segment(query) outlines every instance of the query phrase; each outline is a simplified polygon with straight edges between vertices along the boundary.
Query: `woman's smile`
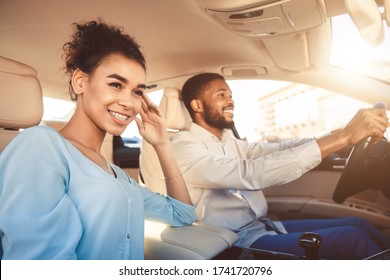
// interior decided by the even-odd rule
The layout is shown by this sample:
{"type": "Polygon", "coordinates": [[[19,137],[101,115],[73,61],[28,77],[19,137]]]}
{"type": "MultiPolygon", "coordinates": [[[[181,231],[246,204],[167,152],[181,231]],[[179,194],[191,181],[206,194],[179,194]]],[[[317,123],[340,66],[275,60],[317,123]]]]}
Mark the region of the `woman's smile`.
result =
{"type": "Polygon", "coordinates": [[[121,124],[126,124],[128,119],[131,117],[122,113],[117,112],[109,110],[109,112],[115,121],[119,122],[121,124]]]}

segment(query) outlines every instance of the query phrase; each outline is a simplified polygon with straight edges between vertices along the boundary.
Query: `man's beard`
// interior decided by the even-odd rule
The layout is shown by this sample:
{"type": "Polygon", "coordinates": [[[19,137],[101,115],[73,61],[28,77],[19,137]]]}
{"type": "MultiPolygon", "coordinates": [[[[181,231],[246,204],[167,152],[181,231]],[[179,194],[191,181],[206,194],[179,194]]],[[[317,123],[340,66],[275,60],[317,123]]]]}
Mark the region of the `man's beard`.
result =
{"type": "Polygon", "coordinates": [[[217,112],[211,108],[211,107],[204,103],[204,111],[205,109],[204,115],[204,119],[207,124],[213,127],[220,129],[230,129],[234,126],[234,122],[232,121],[227,121],[223,115],[217,112]]]}

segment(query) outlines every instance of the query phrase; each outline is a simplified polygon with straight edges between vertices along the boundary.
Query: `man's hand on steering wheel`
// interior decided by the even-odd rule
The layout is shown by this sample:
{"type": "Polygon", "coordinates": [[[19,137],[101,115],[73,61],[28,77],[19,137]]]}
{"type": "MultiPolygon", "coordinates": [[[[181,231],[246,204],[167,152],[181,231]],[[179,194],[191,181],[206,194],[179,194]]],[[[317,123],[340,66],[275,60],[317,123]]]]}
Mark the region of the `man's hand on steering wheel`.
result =
{"type": "Polygon", "coordinates": [[[355,145],[365,138],[370,137],[374,143],[379,142],[383,137],[387,127],[389,127],[389,123],[387,117],[385,109],[372,108],[370,109],[361,109],[352,119],[345,128],[317,140],[318,145],[320,149],[322,158],[325,158],[329,155],[349,145],[355,145]]]}
{"type": "Polygon", "coordinates": [[[383,103],[378,103],[375,108],[360,110],[342,132],[349,136],[348,144],[354,146],[347,160],[346,165],[333,194],[333,200],[338,203],[342,203],[347,198],[362,191],[370,188],[380,190],[387,196],[388,190],[388,171],[390,163],[388,157],[390,146],[384,136],[385,131],[389,125],[386,113],[386,105],[383,103]]]}
{"type": "Polygon", "coordinates": [[[348,139],[348,145],[355,145],[361,141],[361,140],[371,136],[373,143],[378,143],[382,139],[387,128],[389,125],[385,109],[371,108],[373,109],[361,109],[348,124],[343,131],[348,139]]]}

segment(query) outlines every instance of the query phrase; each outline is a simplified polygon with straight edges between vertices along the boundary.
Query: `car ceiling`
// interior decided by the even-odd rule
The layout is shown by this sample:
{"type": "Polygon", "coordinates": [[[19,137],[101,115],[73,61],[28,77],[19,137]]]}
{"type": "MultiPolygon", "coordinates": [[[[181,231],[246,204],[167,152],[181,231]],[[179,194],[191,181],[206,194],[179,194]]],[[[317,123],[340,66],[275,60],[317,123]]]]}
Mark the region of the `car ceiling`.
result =
{"type": "MultiPolygon", "coordinates": [[[[101,0],[73,0],[63,1],[41,0],[0,0],[0,55],[28,64],[36,69],[44,90],[44,95],[67,99],[67,80],[62,69],[61,50],[64,43],[68,40],[72,30],[71,23],[96,19],[100,17],[106,22],[121,26],[138,41],[147,60],[147,74],[148,84],[160,88],[171,86],[180,87],[183,81],[191,75],[205,71],[213,71],[220,72],[233,79],[244,78],[282,79],[325,86],[333,85],[333,90],[346,90],[337,77],[347,74],[341,69],[330,69],[328,62],[331,40],[331,27],[328,20],[320,26],[294,34],[262,40],[242,37],[225,28],[217,22],[206,12],[205,8],[219,9],[225,11],[274,2],[267,0],[213,0],[166,0],[162,1],[150,0],[115,0],[111,1],[101,0]]],[[[378,91],[373,100],[388,92],[388,87],[381,86],[374,81],[362,78],[360,86],[355,84],[357,92],[363,94],[374,86],[378,91]]],[[[318,0],[324,3],[327,17],[345,13],[344,1],[334,0],[318,0]]],[[[356,79],[355,75],[349,73],[343,82],[356,79]]]]}

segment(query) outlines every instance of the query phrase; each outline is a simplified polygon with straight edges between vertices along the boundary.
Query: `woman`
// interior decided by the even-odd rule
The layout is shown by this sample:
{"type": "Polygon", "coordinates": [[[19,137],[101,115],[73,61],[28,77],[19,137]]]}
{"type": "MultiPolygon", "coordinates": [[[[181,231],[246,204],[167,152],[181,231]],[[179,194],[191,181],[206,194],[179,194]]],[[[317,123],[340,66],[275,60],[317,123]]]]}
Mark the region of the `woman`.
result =
{"type": "Polygon", "coordinates": [[[8,146],[0,158],[0,225],[4,259],[143,259],[144,218],[152,218],[176,226],[190,225],[195,219],[194,212],[186,187],[173,155],[162,117],[158,109],[146,95],[145,60],[136,42],[118,28],[96,20],[83,24],[75,24],[76,30],[71,39],[63,48],[66,71],[70,76],[70,92],[77,105],[74,114],[66,126],[58,132],[48,127],[36,127],[24,130],[8,146]],[[134,119],[141,135],[155,148],[166,178],[167,197],[154,193],[139,185],[118,167],[107,162],[99,152],[106,132],[119,136],[134,119]],[[136,118],[140,113],[142,120],[136,118]]]}

